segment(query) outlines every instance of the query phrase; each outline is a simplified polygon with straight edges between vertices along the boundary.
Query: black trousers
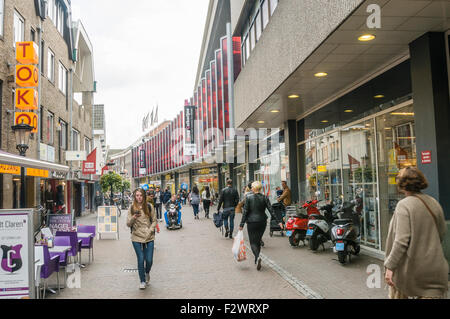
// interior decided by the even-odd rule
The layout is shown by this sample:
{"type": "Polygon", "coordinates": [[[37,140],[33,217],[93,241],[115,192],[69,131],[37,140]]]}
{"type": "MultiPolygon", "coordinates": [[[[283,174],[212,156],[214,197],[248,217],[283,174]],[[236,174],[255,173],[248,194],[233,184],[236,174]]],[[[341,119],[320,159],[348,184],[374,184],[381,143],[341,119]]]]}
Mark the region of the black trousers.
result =
{"type": "Polygon", "coordinates": [[[156,213],[157,215],[157,219],[162,219],[162,214],[161,210],[162,206],[161,208],[162,204],[160,202],[159,204],[155,204],[156,213]]]}
{"type": "Polygon", "coordinates": [[[210,208],[211,201],[209,200],[203,200],[203,205],[206,217],[207,215],[208,217],[210,208]]]}
{"type": "Polygon", "coordinates": [[[262,221],[264,222],[248,222],[247,225],[248,234],[251,248],[253,253],[255,257],[255,264],[259,256],[261,248],[261,241],[267,225],[267,221],[262,221]]]}

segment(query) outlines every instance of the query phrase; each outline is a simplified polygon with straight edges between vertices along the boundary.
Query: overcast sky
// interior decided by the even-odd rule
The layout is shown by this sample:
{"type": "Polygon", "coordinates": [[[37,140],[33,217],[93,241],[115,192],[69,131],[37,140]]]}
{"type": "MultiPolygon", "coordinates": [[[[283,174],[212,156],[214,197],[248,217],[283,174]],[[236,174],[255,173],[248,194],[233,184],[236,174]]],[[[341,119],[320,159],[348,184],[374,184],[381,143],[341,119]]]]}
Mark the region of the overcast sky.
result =
{"type": "Polygon", "coordinates": [[[137,140],[142,134],[142,118],[158,103],[160,122],[165,119],[172,120],[183,108],[184,100],[192,96],[209,0],[72,0],[73,19],[81,19],[92,43],[94,51],[95,78],[98,83],[95,98],[95,104],[105,104],[107,144],[112,148],[125,148],[137,140]]]}

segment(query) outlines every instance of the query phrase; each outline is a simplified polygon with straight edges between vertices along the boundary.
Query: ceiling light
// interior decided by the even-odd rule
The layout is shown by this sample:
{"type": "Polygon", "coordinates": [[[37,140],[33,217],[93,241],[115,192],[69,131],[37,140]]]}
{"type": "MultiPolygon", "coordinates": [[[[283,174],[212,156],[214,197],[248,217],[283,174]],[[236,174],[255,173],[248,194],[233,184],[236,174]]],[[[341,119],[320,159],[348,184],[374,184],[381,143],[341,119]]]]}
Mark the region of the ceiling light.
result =
{"type": "Polygon", "coordinates": [[[343,111],[346,113],[351,113],[354,111],[350,109],[347,109],[343,111]]]}
{"type": "Polygon", "coordinates": [[[320,122],[324,123],[328,123],[330,121],[326,120],[324,120],[320,122]]]}
{"type": "Polygon", "coordinates": [[[299,98],[299,95],[294,94],[289,96],[290,99],[294,99],[299,98]]]}
{"type": "Polygon", "coordinates": [[[413,116],[416,114],[412,112],[394,112],[392,113],[391,114],[391,115],[395,115],[408,116],[413,116]]]}
{"type": "Polygon", "coordinates": [[[271,110],[271,113],[278,113],[281,111],[277,110],[271,110]]]}
{"type": "Polygon", "coordinates": [[[320,73],[316,73],[315,76],[316,77],[325,77],[329,74],[324,72],[318,72],[320,73]]]}
{"type": "Polygon", "coordinates": [[[264,121],[259,121],[256,123],[260,124],[264,124],[266,122],[264,121]]]}
{"type": "Polygon", "coordinates": [[[384,98],[385,96],[381,94],[377,95],[376,95],[373,97],[379,99],[380,98],[384,98]]]}
{"type": "Polygon", "coordinates": [[[375,39],[375,36],[371,34],[367,34],[360,36],[358,39],[359,41],[364,42],[370,41],[375,39]]]}

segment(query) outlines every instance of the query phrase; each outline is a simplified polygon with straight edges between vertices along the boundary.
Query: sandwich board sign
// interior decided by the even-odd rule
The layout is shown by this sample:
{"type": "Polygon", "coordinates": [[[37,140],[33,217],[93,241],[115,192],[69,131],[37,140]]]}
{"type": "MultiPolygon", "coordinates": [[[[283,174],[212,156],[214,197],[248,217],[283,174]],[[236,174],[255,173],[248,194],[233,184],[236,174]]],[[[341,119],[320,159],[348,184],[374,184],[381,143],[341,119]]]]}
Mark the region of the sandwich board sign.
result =
{"type": "Polygon", "coordinates": [[[118,212],[118,208],[115,206],[99,206],[98,209],[98,225],[97,227],[98,239],[101,239],[101,234],[115,234],[117,239],[119,239],[118,212]]]}
{"type": "Polygon", "coordinates": [[[0,246],[1,250],[0,277],[0,299],[30,299],[34,298],[35,267],[34,252],[33,219],[33,210],[0,210],[0,246]]]}

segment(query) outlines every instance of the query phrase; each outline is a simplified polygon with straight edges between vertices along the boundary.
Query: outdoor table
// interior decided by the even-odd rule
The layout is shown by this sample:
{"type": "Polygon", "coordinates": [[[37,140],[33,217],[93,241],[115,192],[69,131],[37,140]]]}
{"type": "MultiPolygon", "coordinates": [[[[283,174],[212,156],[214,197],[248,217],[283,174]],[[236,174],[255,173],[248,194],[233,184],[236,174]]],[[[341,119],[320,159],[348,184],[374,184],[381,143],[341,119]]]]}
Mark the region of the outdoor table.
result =
{"type": "Polygon", "coordinates": [[[77,233],[78,238],[85,238],[92,237],[95,235],[92,233],[77,233]]]}
{"type": "Polygon", "coordinates": [[[52,253],[63,253],[70,250],[73,247],[69,246],[54,246],[53,248],[49,248],[49,252],[52,253]]]}

